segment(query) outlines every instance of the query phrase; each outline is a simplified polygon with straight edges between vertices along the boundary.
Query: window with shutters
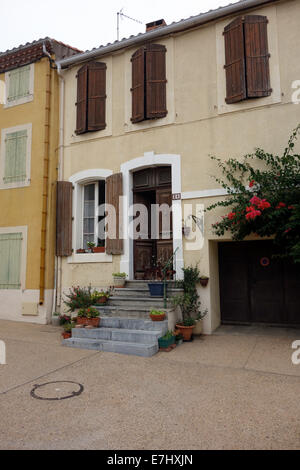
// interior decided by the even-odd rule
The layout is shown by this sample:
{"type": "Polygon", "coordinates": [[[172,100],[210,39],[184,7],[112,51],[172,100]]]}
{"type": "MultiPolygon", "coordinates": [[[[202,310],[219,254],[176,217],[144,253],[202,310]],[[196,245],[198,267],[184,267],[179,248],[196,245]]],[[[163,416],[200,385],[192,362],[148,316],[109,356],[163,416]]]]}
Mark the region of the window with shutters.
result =
{"type": "Polygon", "coordinates": [[[163,118],[167,116],[166,89],[167,80],[166,77],[166,46],[155,44],[149,44],[141,48],[134,53],[131,59],[132,67],[132,86],[131,90],[132,96],[132,115],[131,119],[132,123],[138,123],[146,120],[163,118]]]}
{"type": "Polygon", "coordinates": [[[32,126],[30,124],[25,126],[20,126],[13,128],[2,130],[1,147],[2,148],[1,155],[1,189],[7,189],[28,186],[30,183],[30,164],[31,142],[31,132],[32,126]]]}
{"type": "Polygon", "coordinates": [[[226,93],[226,104],[236,103],[248,99],[270,96],[272,92],[270,81],[269,60],[270,56],[268,46],[268,34],[267,29],[268,21],[267,17],[259,15],[250,15],[243,17],[238,17],[224,28],[225,48],[226,93]]]}
{"type": "Polygon", "coordinates": [[[77,98],[76,107],[77,111],[76,126],[76,134],[78,135],[90,132],[104,130],[106,126],[106,71],[107,67],[105,63],[94,62],[85,65],[78,70],[77,77],[77,98]]]}
{"type": "Polygon", "coordinates": [[[33,64],[17,68],[5,73],[6,95],[6,100],[5,107],[9,107],[26,103],[33,100],[34,88],[34,64],[33,64]]]}
{"type": "Polygon", "coordinates": [[[12,289],[16,290],[21,289],[21,271],[22,249],[23,233],[0,233],[0,257],[1,261],[0,266],[0,290],[8,289],[12,289]]]}
{"type": "Polygon", "coordinates": [[[104,215],[99,217],[98,207],[102,206],[105,202],[105,180],[101,180],[83,186],[83,190],[82,194],[83,198],[82,229],[82,244],[81,248],[88,249],[88,242],[94,243],[97,248],[105,248],[105,233],[99,233],[99,224],[104,217],[104,215]]]}

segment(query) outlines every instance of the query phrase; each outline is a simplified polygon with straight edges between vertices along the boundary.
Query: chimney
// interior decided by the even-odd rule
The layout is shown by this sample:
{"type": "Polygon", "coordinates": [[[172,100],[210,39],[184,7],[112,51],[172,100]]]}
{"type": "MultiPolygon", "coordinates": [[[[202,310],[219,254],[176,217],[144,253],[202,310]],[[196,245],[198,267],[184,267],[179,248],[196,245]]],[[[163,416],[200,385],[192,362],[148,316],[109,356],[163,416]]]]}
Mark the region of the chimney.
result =
{"type": "Polygon", "coordinates": [[[161,20],[154,21],[146,24],[146,32],[148,32],[154,29],[156,29],[167,25],[164,19],[159,19],[161,20]]]}

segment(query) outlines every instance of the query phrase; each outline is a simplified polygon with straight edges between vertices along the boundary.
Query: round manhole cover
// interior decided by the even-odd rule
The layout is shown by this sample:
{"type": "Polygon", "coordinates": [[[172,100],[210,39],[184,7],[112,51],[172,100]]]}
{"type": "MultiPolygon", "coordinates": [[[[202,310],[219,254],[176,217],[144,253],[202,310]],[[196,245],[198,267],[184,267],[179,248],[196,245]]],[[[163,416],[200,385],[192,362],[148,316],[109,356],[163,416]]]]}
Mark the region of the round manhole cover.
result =
{"type": "Polygon", "coordinates": [[[55,382],[50,382],[42,384],[36,385],[34,387],[31,391],[31,396],[36,399],[43,400],[53,401],[57,400],[61,400],[73,398],[80,395],[84,391],[84,386],[79,383],[68,381],[59,381],[55,382]]]}

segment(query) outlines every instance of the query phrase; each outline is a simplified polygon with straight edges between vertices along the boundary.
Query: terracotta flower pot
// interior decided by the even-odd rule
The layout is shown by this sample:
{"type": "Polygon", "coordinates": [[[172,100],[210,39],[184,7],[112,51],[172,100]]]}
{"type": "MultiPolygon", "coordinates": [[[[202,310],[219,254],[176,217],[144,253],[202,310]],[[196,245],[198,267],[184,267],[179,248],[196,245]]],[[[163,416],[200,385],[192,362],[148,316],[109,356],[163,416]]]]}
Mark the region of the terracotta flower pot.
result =
{"type": "Polygon", "coordinates": [[[166,314],[158,315],[154,315],[150,314],[150,317],[152,321],[157,322],[161,322],[165,320],[166,316],[166,314]]]}
{"type": "Polygon", "coordinates": [[[100,324],[100,319],[99,317],[97,318],[87,318],[86,321],[87,326],[91,326],[95,328],[98,328],[100,324]]]}
{"type": "Polygon", "coordinates": [[[63,332],[62,335],[63,339],[68,339],[72,337],[72,333],[67,332],[63,332]]]}
{"type": "Polygon", "coordinates": [[[105,247],[94,247],[93,249],[93,253],[105,253],[105,247]]]}
{"type": "Polygon", "coordinates": [[[77,325],[81,325],[85,326],[87,323],[87,318],[83,317],[77,317],[76,321],[77,325]]]}
{"type": "Polygon", "coordinates": [[[203,287],[207,287],[209,280],[210,279],[200,279],[200,285],[203,287]]]}
{"type": "Polygon", "coordinates": [[[107,303],[108,299],[107,297],[103,296],[104,297],[100,297],[97,301],[97,304],[103,304],[107,303]]]}
{"type": "Polygon", "coordinates": [[[183,337],[184,341],[190,341],[192,336],[195,325],[191,326],[184,327],[182,323],[178,323],[180,324],[176,324],[176,327],[180,332],[183,337]]]}

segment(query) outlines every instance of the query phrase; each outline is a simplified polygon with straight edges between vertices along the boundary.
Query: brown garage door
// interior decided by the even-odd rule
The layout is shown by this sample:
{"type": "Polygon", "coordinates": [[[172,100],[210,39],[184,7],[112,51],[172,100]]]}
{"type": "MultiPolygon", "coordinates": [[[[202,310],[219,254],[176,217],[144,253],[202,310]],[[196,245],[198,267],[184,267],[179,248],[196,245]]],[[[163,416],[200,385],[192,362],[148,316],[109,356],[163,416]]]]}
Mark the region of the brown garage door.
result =
{"type": "Polygon", "coordinates": [[[300,265],[295,264],[290,261],[274,258],[275,250],[272,241],[257,241],[253,242],[243,242],[219,243],[220,289],[222,323],[265,323],[283,325],[300,325],[300,265]]]}

